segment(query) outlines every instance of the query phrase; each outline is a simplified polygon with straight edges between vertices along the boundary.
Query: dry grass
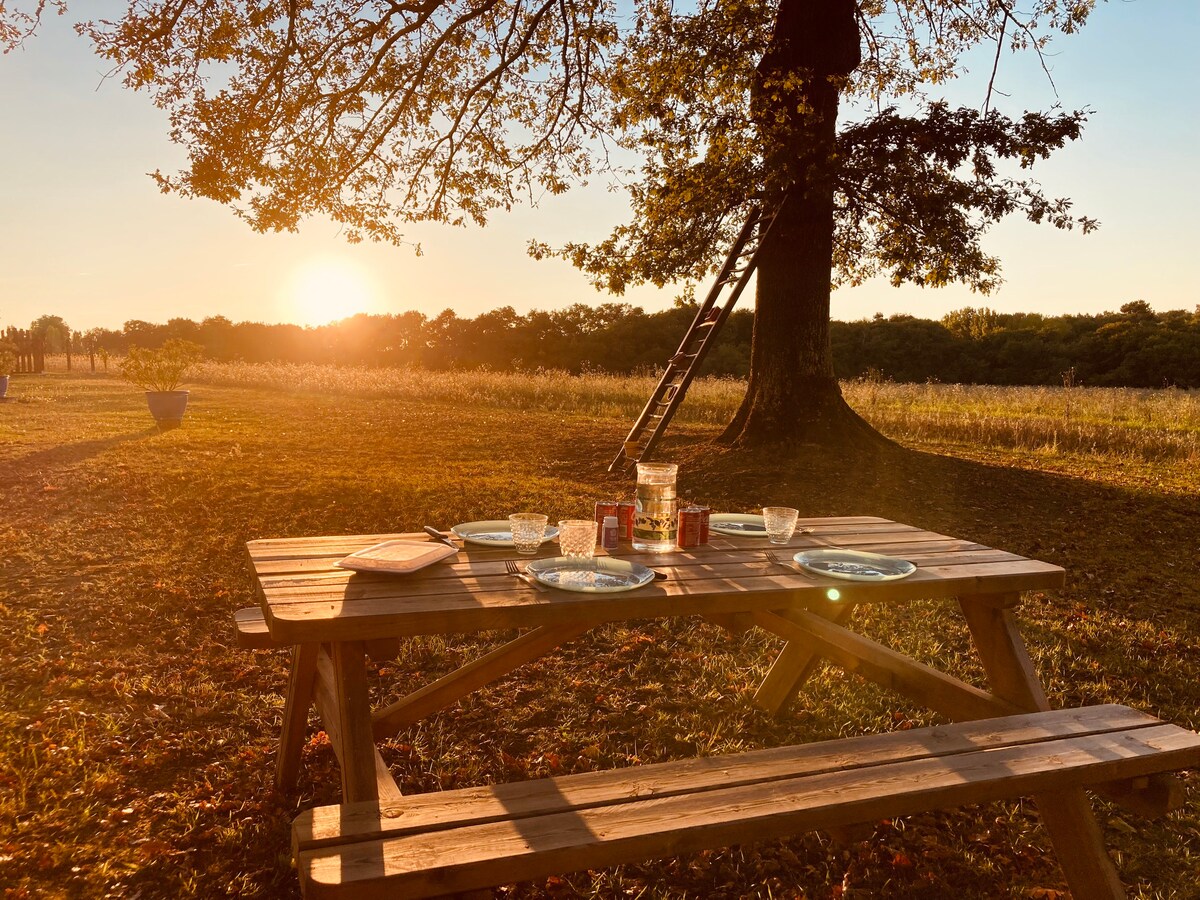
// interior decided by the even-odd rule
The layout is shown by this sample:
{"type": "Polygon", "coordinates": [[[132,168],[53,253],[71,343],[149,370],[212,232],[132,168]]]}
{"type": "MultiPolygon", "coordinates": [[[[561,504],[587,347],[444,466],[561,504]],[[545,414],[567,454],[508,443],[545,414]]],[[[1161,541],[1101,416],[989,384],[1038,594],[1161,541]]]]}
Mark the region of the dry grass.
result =
{"type": "Polygon", "coordinates": [[[1048,454],[1078,454],[1146,460],[1170,459],[1200,463],[1200,392],[1176,389],[1008,387],[949,385],[911,385],[858,381],[843,385],[847,400],[880,430],[900,441],[959,442],[979,446],[1048,454]]]}
{"type": "MultiPolygon", "coordinates": [[[[1005,387],[950,385],[910,385],[855,380],[842,385],[848,401],[877,428],[898,441],[956,442],[981,447],[1051,454],[1070,453],[1147,460],[1170,459],[1200,462],[1200,392],[1172,389],[1005,387]]],[[[417,398],[454,404],[504,406],[512,409],[554,411],[631,419],[639,413],[656,382],[652,377],[597,374],[573,376],[561,372],[499,373],[476,371],[437,373],[411,369],[386,369],[276,364],[224,364],[208,362],[197,370],[194,382],[375,398],[417,398]]],[[[708,378],[695,381],[678,413],[677,422],[716,425],[729,421],[745,390],[744,381],[708,378]]]]}
{"type": "MultiPolygon", "coordinates": [[[[592,416],[631,418],[639,413],[656,381],[646,376],[625,376],[596,373],[577,376],[554,370],[509,373],[480,370],[434,372],[421,369],[340,367],[306,364],[206,363],[196,369],[193,382],[373,398],[416,399],[454,404],[500,406],[516,410],[556,411],[592,416]]],[[[717,424],[728,419],[744,391],[744,383],[731,379],[704,379],[694,385],[679,413],[680,422],[717,424]]]]}
{"type": "MultiPolygon", "coordinates": [[[[0,406],[0,468],[6,515],[0,525],[0,880],[6,900],[37,897],[282,898],[297,895],[287,859],[289,822],[300,807],[336,800],[336,775],[329,745],[313,730],[298,796],[277,795],[269,786],[287,669],[282,655],[233,649],[231,612],[253,602],[243,543],[256,537],[400,530],[487,517],[521,506],[561,516],[584,512],[594,498],[626,491],[626,480],[603,471],[628,427],[628,412],[603,416],[604,402],[636,410],[648,385],[631,383],[632,408],[589,387],[543,375],[540,406],[521,393],[521,380],[494,376],[458,386],[427,378],[392,394],[367,384],[300,391],[199,382],[183,429],[155,434],[139,393],[111,378],[51,375],[14,378],[12,400],[0,406]]],[[[683,492],[732,511],[785,501],[811,514],[878,514],[1063,564],[1072,578],[1062,592],[1030,595],[1020,610],[1032,654],[1055,704],[1122,701],[1191,727],[1200,726],[1200,604],[1196,533],[1197,466],[1177,457],[1139,464],[1117,456],[1026,453],[974,446],[960,433],[951,452],[933,440],[868,459],[721,453],[704,444],[714,425],[683,422],[664,450],[683,463],[683,492]]],[[[930,722],[926,711],[833,671],[821,672],[787,718],[769,720],[749,701],[778,644],[756,632],[735,639],[704,623],[680,619],[602,629],[401,734],[383,749],[403,789],[413,792],[781,744],[930,722]]],[[[506,898],[941,898],[1050,897],[1064,885],[1030,806],[1012,803],[877,823],[870,839],[842,847],[817,834],[504,888],[506,898]]],[[[1146,824],[1098,803],[1107,839],[1134,898],[1195,898],[1200,860],[1200,801],[1192,775],[1188,807],[1170,821],[1146,824]]],[[[918,604],[863,615],[866,632],[969,679],[979,679],[966,634],[943,604],[918,604]]],[[[387,697],[422,684],[505,637],[420,639],[377,671],[376,688],[387,697]]]]}
{"type": "MultiPolygon", "coordinates": [[[[1170,459],[1200,463],[1200,391],[1172,389],[1017,387],[945,384],[898,384],[864,379],[842,383],[846,400],[879,430],[901,442],[957,443],[1000,450],[1015,450],[1049,456],[1072,454],[1149,461],[1170,459]]],[[[445,373],[420,370],[275,363],[263,364],[205,362],[196,368],[191,382],[367,398],[412,398],[454,404],[500,406],[518,410],[539,410],[631,419],[640,412],[655,383],[655,377],[594,373],[577,376],[555,371],[504,373],[475,370],[445,373]]],[[[719,426],[730,419],[745,390],[745,382],[730,378],[702,378],[694,382],[676,417],[676,422],[719,426]]],[[[53,371],[65,370],[64,357],[50,357],[47,366],[53,371]]]]}

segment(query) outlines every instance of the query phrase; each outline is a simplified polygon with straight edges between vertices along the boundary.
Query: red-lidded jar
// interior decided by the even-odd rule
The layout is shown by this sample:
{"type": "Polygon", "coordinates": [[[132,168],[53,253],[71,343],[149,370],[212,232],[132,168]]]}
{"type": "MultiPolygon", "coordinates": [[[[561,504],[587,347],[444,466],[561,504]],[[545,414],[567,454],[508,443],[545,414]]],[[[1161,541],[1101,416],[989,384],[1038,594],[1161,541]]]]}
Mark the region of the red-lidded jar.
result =
{"type": "Polygon", "coordinates": [[[605,517],[610,516],[617,516],[618,501],[597,501],[595,504],[595,519],[602,530],[605,517]]]}
{"type": "Polygon", "coordinates": [[[617,514],[620,540],[625,541],[632,541],[635,514],[636,510],[636,503],[632,501],[622,501],[617,504],[617,514]]]}
{"type": "Polygon", "coordinates": [[[678,515],[678,546],[682,549],[687,549],[699,546],[701,542],[702,523],[703,517],[702,511],[698,506],[681,509],[678,515]]]}

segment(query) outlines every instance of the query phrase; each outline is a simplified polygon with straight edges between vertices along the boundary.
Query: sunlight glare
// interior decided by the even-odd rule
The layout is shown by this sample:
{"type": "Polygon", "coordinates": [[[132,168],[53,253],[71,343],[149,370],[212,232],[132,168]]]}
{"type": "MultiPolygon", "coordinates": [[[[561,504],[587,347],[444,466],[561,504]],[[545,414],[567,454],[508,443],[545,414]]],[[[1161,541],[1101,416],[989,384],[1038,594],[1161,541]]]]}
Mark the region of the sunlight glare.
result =
{"type": "Polygon", "coordinates": [[[380,297],[375,285],[363,268],[343,258],[326,256],[313,259],[301,264],[290,279],[285,295],[287,318],[295,323],[308,326],[323,325],[361,313],[381,313],[380,297]]]}

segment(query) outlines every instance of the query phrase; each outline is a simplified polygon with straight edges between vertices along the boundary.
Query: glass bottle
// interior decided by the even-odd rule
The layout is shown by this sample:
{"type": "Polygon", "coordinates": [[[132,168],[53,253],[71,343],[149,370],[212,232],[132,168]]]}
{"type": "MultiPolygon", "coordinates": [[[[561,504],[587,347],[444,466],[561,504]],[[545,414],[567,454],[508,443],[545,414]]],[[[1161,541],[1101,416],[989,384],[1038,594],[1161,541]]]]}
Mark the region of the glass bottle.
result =
{"type": "Polygon", "coordinates": [[[655,552],[667,552],[675,549],[677,534],[677,504],[676,485],[678,465],[670,463],[638,463],[633,536],[633,549],[655,552]]]}

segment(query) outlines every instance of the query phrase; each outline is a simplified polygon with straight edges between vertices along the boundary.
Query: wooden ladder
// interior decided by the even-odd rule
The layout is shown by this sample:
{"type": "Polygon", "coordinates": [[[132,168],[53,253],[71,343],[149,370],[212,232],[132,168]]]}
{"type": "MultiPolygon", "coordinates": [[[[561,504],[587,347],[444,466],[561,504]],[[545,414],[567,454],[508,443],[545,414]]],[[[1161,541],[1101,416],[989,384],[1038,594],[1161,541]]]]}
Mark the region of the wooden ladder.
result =
{"type": "Polygon", "coordinates": [[[669,359],[660,380],[624,442],[620,451],[609,467],[609,471],[628,468],[649,457],[675,413],[716,335],[726,320],[756,268],[758,255],[775,217],[775,212],[766,213],[760,204],[752,209],[704,301],[700,306],[676,353],[669,359]]]}

